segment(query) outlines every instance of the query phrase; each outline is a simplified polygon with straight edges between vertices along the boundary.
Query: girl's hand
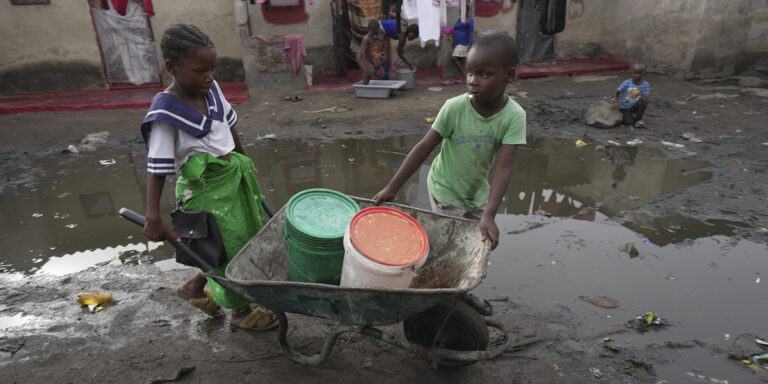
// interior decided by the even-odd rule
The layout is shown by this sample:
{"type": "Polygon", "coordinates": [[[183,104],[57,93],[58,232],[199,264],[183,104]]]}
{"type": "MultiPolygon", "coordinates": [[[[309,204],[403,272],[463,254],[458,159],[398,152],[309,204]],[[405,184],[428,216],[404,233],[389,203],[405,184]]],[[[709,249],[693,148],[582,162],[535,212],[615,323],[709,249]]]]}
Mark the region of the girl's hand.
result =
{"type": "Polygon", "coordinates": [[[391,192],[388,188],[384,188],[373,197],[374,203],[374,205],[379,205],[383,202],[389,202],[393,200],[396,196],[396,192],[392,191],[391,192]]]}
{"type": "Polygon", "coordinates": [[[144,235],[148,238],[153,241],[162,241],[167,239],[179,242],[180,240],[169,226],[160,219],[147,219],[143,231],[144,235]]]}
{"type": "Polygon", "coordinates": [[[480,231],[482,236],[481,241],[485,242],[486,239],[490,239],[492,243],[492,250],[498,246],[499,242],[499,230],[496,224],[494,219],[485,214],[481,218],[479,225],[480,231]]]}

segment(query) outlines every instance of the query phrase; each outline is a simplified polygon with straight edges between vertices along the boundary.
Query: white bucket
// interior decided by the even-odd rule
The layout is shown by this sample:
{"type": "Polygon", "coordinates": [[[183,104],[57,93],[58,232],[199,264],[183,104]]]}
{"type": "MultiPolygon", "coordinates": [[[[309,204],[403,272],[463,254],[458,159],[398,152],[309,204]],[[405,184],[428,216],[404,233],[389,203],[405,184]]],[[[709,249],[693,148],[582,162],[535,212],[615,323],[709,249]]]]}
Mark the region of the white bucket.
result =
{"type": "Polygon", "coordinates": [[[359,252],[354,246],[351,241],[348,227],[345,233],[343,241],[345,252],[340,282],[340,286],[344,287],[367,288],[409,288],[412,280],[416,276],[416,272],[426,261],[428,254],[428,248],[425,253],[419,260],[412,264],[400,266],[392,266],[381,264],[370,259],[359,252]]]}
{"type": "Polygon", "coordinates": [[[402,80],[407,81],[405,85],[400,88],[402,89],[414,89],[414,82],[415,72],[409,69],[399,69],[395,71],[397,80],[402,80]]]}

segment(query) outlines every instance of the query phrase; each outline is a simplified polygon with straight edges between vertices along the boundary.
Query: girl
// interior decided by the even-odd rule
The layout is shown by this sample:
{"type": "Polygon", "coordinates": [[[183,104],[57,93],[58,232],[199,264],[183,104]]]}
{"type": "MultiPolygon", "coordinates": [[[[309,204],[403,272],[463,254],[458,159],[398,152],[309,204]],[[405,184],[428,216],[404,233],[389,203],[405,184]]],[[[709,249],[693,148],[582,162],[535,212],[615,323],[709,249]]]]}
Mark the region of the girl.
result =
{"type": "MultiPolygon", "coordinates": [[[[261,228],[261,193],[252,161],[245,156],[235,128],[237,115],[225,98],[214,78],[216,51],[210,38],[193,25],[177,24],[164,31],[161,44],[165,68],[173,77],[173,82],[166,90],[154,96],[148,112],[143,121],[141,129],[148,151],[148,177],[145,234],[150,240],[159,241],[166,239],[181,241],[160,217],[159,202],[166,176],[178,174],[175,193],[179,209],[207,211],[214,214],[222,236],[228,262],[232,259],[252,236],[261,228]]],[[[270,311],[252,310],[249,301],[208,279],[211,291],[204,291],[206,280],[200,273],[177,289],[180,295],[189,299],[190,303],[212,316],[221,315],[221,307],[232,309],[231,324],[246,329],[266,329],[277,325],[276,317],[270,311]]],[[[223,274],[226,264],[217,268],[223,274]]]]}

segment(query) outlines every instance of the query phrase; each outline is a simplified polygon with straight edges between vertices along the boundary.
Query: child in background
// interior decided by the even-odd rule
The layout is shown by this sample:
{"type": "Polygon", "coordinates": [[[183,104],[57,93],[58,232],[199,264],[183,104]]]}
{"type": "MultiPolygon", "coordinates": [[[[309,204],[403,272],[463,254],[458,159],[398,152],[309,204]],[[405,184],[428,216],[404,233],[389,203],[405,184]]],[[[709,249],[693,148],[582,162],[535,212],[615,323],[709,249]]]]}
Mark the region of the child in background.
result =
{"type": "MultiPolygon", "coordinates": [[[[180,241],[177,235],[160,217],[159,204],[166,176],[178,174],[175,193],[179,210],[202,210],[214,214],[222,236],[228,262],[232,259],[252,236],[261,228],[261,193],[252,161],[244,155],[235,127],[237,115],[225,98],[214,78],[216,51],[210,38],[193,25],[177,24],[167,29],[162,37],[161,46],[165,68],[173,77],[173,82],[165,91],[155,95],[141,126],[141,131],[148,149],[148,176],[145,236],[154,241],[180,241]]],[[[232,309],[231,324],[244,329],[266,329],[278,324],[276,317],[271,311],[252,310],[249,301],[209,279],[210,291],[203,290],[207,280],[199,273],[178,288],[178,293],[195,306],[212,316],[221,315],[221,307],[232,309]]],[[[223,274],[226,264],[217,268],[223,274]]]]}
{"type": "Polygon", "coordinates": [[[470,10],[469,4],[466,5],[466,20],[458,19],[453,28],[454,40],[454,49],[452,55],[452,59],[455,65],[461,74],[461,77],[455,81],[449,80],[444,80],[443,85],[462,84],[465,82],[464,77],[466,76],[465,65],[466,58],[473,41],[474,27],[474,23],[473,19],[469,18],[470,10]]]}
{"type": "Polygon", "coordinates": [[[363,72],[363,84],[368,85],[371,78],[382,80],[388,79],[390,64],[386,50],[386,43],[384,39],[380,34],[380,26],[378,20],[372,19],[368,23],[368,32],[363,38],[357,54],[357,58],[358,64],[363,72]]]}
{"type": "Polygon", "coordinates": [[[637,128],[645,128],[645,124],[642,120],[643,115],[647,106],[647,101],[649,93],[649,83],[643,79],[646,74],[646,70],[645,65],[640,63],[632,65],[632,74],[631,78],[624,81],[618,88],[615,97],[614,104],[623,115],[622,125],[633,125],[637,128]]]}
{"type": "Polygon", "coordinates": [[[432,164],[428,178],[428,184],[432,210],[441,214],[478,220],[483,242],[490,238],[492,250],[498,245],[499,231],[494,218],[508,185],[518,145],[526,143],[526,115],[524,110],[513,100],[505,94],[506,85],[514,79],[517,56],[516,42],[506,34],[497,33],[481,37],[469,50],[466,67],[468,92],[450,99],[442,107],[434,123],[422,140],[411,150],[400,168],[387,186],[374,196],[375,204],[393,200],[401,187],[426,159],[436,146],[441,143],[441,148],[432,164]]]}

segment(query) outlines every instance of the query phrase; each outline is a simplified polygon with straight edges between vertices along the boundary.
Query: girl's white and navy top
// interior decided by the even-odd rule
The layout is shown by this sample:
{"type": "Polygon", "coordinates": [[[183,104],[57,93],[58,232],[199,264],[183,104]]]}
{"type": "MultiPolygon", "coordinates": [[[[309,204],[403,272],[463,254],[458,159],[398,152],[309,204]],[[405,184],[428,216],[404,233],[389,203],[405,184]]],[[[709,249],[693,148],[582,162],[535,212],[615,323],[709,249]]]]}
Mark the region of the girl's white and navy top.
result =
{"type": "Polygon", "coordinates": [[[237,115],[222,93],[217,83],[214,81],[210,91],[205,96],[209,108],[207,117],[173,95],[163,92],[156,94],[142,123],[141,130],[148,151],[147,174],[160,176],[177,174],[182,165],[192,156],[205,153],[218,157],[230,153],[235,146],[230,130],[237,122],[237,115]]]}

